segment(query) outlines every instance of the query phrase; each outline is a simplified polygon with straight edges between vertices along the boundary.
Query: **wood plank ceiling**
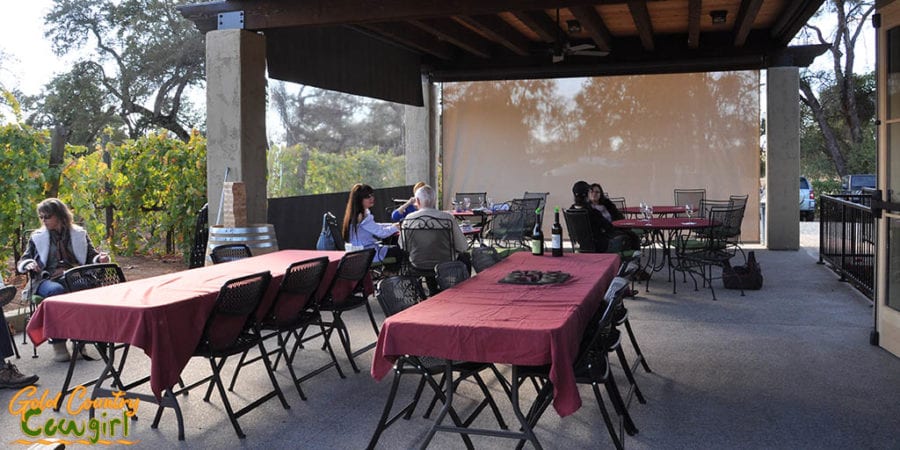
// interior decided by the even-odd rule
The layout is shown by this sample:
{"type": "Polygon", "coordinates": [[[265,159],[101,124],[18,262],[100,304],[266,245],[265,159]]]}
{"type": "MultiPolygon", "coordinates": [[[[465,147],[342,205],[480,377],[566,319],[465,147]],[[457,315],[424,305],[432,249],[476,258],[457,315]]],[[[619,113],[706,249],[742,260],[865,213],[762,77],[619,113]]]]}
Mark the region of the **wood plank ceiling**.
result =
{"type": "MultiPolygon", "coordinates": [[[[341,52],[341,45],[359,46],[360,39],[369,39],[409,53],[417,70],[435,81],[450,81],[615,75],[753,69],[789,65],[804,66],[825,49],[820,46],[788,47],[790,41],[824,0],[428,0],[301,0],[233,0],[183,5],[178,9],[203,32],[217,29],[219,13],[243,11],[243,29],[261,31],[268,39],[305,40],[304,59],[317,61],[316,52],[341,52]],[[355,36],[342,44],[344,36],[355,36]]],[[[290,57],[272,54],[280,49],[296,55],[297,43],[289,45],[269,45],[269,58],[290,57]]]]}

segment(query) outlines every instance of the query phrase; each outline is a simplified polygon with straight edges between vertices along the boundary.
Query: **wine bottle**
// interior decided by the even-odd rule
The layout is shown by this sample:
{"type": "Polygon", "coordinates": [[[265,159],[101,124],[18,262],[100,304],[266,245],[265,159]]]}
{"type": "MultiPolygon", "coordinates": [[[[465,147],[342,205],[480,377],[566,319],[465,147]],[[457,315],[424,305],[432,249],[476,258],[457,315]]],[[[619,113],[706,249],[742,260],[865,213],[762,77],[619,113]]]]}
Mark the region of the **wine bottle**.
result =
{"type": "Polygon", "coordinates": [[[540,207],[534,212],[538,216],[532,234],[531,239],[532,253],[533,255],[542,256],[544,253],[544,238],[539,218],[540,212],[540,207]]]}
{"type": "Polygon", "coordinates": [[[554,208],[554,221],[551,230],[551,255],[555,257],[559,257],[563,256],[562,243],[562,229],[559,220],[559,207],[554,208]]]}

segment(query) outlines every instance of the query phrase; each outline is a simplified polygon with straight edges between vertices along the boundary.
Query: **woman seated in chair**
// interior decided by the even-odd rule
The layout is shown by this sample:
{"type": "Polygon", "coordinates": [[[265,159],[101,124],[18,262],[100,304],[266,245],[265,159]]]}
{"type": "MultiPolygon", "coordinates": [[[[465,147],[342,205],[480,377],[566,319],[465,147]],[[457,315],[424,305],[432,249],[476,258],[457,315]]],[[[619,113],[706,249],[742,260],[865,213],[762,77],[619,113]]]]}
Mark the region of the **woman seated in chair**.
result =
{"type": "MultiPolygon", "coordinates": [[[[636,250],[640,248],[640,240],[630,231],[617,229],[612,225],[612,221],[617,220],[611,213],[608,217],[595,207],[589,198],[598,194],[592,194],[592,187],[586,181],[579,181],[574,184],[572,189],[574,198],[574,202],[571,208],[588,210],[588,215],[591,225],[595,248],[600,252],[613,251],[636,250]],[[610,243],[616,241],[622,243],[611,249],[610,243]]],[[[608,213],[612,211],[621,215],[615,207],[602,195],[602,189],[597,189],[599,194],[612,208],[606,208],[608,213]]]]}
{"type": "Polygon", "coordinates": [[[382,245],[380,240],[393,236],[399,232],[400,223],[376,223],[370,210],[375,205],[374,190],[370,185],[356,183],[351,190],[346,207],[342,229],[341,233],[346,243],[365,248],[376,248],[376,253],[374,261],[379,262],[390,256],[398,259],[402,254],[402,250],[395,246],[382,245]]]}
{"type": "MultiPolygon", "coordinates": [[[[37,204],[37,214],[43,226],[32,233],[26,249],[16,267],[20,273],[28,272],[33,284],[31,288],[35,295],[44,298],[65,293],[66,289],[61,280],[64,270],[90,263],[110,262],[108,254],[95,250],[86,231],[74,223],[73,216],[68,207],[58,198],[48,198],[37,204]]],[[[52,341],[55,353],[54,360],[64,362],[70,360],[64,341],[52,341]]]]}
{"type": "Polygon", "coordinates": [[[626,219],[624,215],[609,199],[605,194],[601,185],[597,183],[592,183],[588,195],[588,200],[592,208],[600,212],[604,219],[610,223],[609,227],[613,235],[621,235],[626,241],[624,250],[636,250],[640,248],[640,238],[633,231],[619,229],[612,227],[611,222],[618,220],[626,219]]]}

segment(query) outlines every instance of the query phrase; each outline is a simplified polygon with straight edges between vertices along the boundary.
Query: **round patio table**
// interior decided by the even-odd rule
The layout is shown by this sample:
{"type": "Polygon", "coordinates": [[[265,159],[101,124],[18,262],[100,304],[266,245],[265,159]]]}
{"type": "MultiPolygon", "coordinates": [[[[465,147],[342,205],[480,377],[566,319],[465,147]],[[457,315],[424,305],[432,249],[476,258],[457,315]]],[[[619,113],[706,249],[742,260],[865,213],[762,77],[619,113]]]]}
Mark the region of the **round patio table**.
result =
{"type": "MultiPolygon", "coordinates": [[[[713,224],[710,220],[702,218],[672,217],[655,217],[648,219],[623,219],[612,222],[613,227],[627,229],[640,229],[645,230],[648,237],[647,243],[644,247],[653,249],[654,251],[647,252],[648,256],[644,269],[652,269],[652,272],[657,272],[669,266],[669,280],[673,279],[672,273],[671,244],[674,238],[683,230],[706,228],[713,224]],[[655,250],[657,246],[658,243],[662,251],[658,261],[655,250]]],[[[645,285],[645,291],[649,291],[649,276],[645,285]]],[[[655,213],[657,207],[653,207],[655,213]]],[[[683,213],[684,207],[680,207],[683,213]]]]}
{"type": "MultiPolygon", "coordinates": [[[[678,214],[683,214],[686,210],[685,206],[659,205],[661,206],[654,205],[651,206],[653,213],[659,217],[678,214]]],[[[626,207],[621,210],[622,213],[631,215],[638,216],[642,213],[640,207],[634,206],[630,207],[626,207]]]]}

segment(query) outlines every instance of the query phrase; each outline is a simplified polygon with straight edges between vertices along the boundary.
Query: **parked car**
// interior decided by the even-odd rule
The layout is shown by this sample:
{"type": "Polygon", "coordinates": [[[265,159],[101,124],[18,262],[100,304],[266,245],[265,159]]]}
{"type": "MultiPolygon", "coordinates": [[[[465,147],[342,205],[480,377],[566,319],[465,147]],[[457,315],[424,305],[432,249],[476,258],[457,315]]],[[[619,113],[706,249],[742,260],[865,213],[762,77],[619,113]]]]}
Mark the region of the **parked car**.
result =
{"type": "Polygon", "coordinates": [[[841,194],[846,194],[857,195],[861,194],[863,188],[876,188],[876,176],[873,174],[850,174],[842,177],[841,182],[841,194]]]}
{"type": "Polygon", "coordinates": [[[814,190],[806,178],[801,176],[800,179],[799,200],[800,212],[800,220],[814,220],[816,207],[816,203],[814,190]]]}

